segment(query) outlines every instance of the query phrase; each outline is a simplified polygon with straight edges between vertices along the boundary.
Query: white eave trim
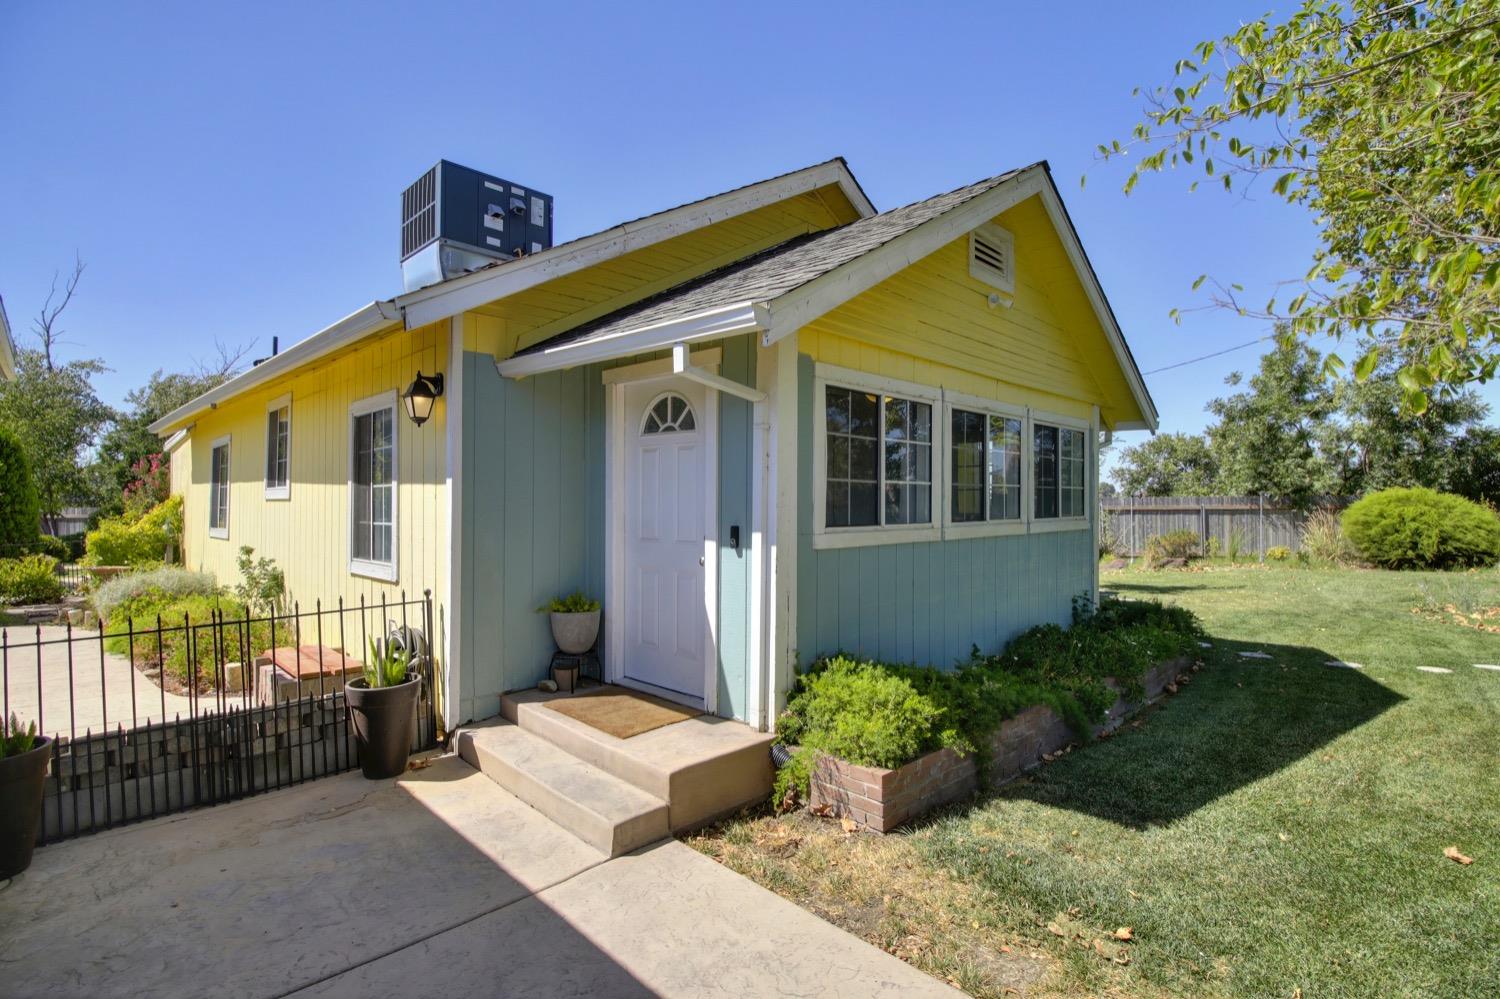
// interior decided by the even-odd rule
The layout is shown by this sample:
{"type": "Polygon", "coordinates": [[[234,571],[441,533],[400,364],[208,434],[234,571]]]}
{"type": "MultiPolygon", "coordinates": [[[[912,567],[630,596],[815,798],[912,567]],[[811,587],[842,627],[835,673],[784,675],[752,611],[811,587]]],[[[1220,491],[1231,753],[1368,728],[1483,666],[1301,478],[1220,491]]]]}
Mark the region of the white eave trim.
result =
{"type": "Polygon", "coordinates": [[[763,308],[752,302],[743,302],[675,320],[634,328],[594,339],[585,339],[496,362],[500,375],[512,378],[575,367],[586,364],[617,359],[651,351],[671,348],[674,344],[720,338],[763,329],[763,308]]]}
{"type": "Polygon", "coordinates": [[[1095,276],[1044,165],[1038,163],[965,203],[922,224],[883,245],[816,278],[766,305],[763,344],[768,346],[911,265],[1024,200],[1039,194],[1110,345],[1144,419],[1140,426],[1155,431],[1158,414],[1095,276]]]}
{"type": "Polygon", "coordinates": [[[407,329],[414,329],[515,294],[525,289],[595,265],[603,261],[819,188],[837,185],[863,218],[877,213],[843,161],[833,160],[777,178],[659,213],[492,268],[400,296],[395,301],[404,310],[407,329]]]}
{"type": "Polygon", "coordinates": [[[188,436],[194,425],[190,425],[179,429],[166,439],[162,447],[162,454],[171,454],[188,436]]]}
{"type": "Polygon", "coordinates": [[[162,434],[176,425],[243,392],[289,371],[336,351],[377,331],[400,322],[400,309],[392,301],[377,301],[370,304],[246,371],[153,422],[148,428],[154,433],[162,434]]]}

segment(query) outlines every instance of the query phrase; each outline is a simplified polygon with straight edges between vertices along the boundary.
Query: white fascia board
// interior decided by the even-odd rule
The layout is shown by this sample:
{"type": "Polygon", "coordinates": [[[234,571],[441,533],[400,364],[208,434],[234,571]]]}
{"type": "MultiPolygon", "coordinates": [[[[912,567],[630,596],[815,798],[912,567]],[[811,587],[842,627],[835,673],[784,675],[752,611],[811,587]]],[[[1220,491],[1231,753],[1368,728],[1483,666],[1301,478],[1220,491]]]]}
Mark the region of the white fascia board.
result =
{"type": "Polygon", "coordinates": [[[769,321],[762,342],[768,346],[976,228],[980,224],[1043,190],[1047,178],[1042,166],[1034,166],[965,203],[922,224],[883,245],[832,270],[775,300],[768,305],[769,321]]]}
{"type": "Polygon", "coordinates": [[[162,454],[169,454],[187,438],[193,426],[191,424],[177,430],[168,437],[164,443],[162,449],[162,454]]]}
{"type": "Polygon", "coordinates": [[[193,416],[256,386],[337,350],[366,336],[400,321],[400,310],[390,301],[373,302],[176,409],[149,425],[150,432],[161,435],[193,416]]]}
{"type": "Polygon", "coordinates": [[[407,329],[414,329],[506,297],[526,289],[619,256],[798,195],[832,185],[838,185],[863,218],[876,212],[843,162],[833,160],[778,178],[652,215],[491,268],[399,296],[395,301],[404,310],[407,329]]]}
{"type": "Polygon", "coordinates": [[[503,376],[512,378],[575,367],[586,364],[616,359],[671,347],[675,344],[721,338],[762,329],[762,309],[754,302],[744,302],[675,320],[631,329],[597,339],[586,339],[496,362],[497,371],[503,376]]]}
{"type": "Polygon", "coordinates": [[[1142,422],[1122,423],[1115,425],[1122,429],[1149,429],[1154,433],[1158,426],[1159,415],[1139,370],[1125,343],[1123,334],[1078,238],[1054,185],[1049,179],[1042,193],[1042,201],[1110,345],[1131,389],[1132,394],[1144,418],[1142,422]]]}

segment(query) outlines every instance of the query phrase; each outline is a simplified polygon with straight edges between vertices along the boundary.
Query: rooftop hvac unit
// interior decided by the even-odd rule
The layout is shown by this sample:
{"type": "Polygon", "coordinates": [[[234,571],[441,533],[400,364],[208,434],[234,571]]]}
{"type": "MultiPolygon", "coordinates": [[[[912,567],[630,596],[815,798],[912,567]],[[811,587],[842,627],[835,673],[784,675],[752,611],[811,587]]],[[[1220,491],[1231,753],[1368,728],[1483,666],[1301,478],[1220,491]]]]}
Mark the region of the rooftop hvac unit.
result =
{"type": "Polygon", "coordinates": [[[401,261],[404,289],[409,292],[502,261],[544,250],[552,246],[553,220],[553,197],[442,159],[402,193],[401,261]]]}

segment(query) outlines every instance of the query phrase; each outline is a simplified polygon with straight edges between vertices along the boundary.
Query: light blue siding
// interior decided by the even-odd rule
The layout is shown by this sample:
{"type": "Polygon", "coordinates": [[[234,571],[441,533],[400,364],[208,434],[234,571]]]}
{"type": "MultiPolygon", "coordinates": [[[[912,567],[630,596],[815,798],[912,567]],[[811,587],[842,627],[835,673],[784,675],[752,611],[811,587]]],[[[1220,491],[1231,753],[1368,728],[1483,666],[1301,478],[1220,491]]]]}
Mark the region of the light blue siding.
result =
{"type": "Polygon", "coordinates": [[[822,513],[813,509],[812,435],[814,426],[813,363],[806,356],[799,358],[799,436],[799,503],[804,514],[799,523],[797,654],[804,667],[822,654],[840,651],[881,660],[948,667],[968,657],[972,645],[993,653],[1018,633],[1041,622],[1068,623],[1074,597],[1092,588],[1094,551],[1088,530],[814,551],[812,544],[813,519],[822,513]]]}
{"type": "MultiPolygon", "coordinates": [[[[652,359],[655,355],[515,380],[500,377],[490,356],[471,352],[464,354],[464,467],[462,508],[465,524],[459,643],[462,684],[459,713],[465,718],[484,718],[498,713],[500,693],[533,685],[545,676],[553,645],[546,615],[535,610],[553,596],[580,589],[602,600],[605,592],[605,390],[601,377],[605,368],[652,359]]],[[[720,539],[719,714],[743,718],[746,703],[748,620],[748,555],[728,548],[729,525],[737,523],[748,542],[750,495],[750,408],[743,401],[721,397],[719,439],[720,539]]],[[[721,374],[743,381],[753,380],[753,349],[748,337],[724,342],[721,374]]]]}

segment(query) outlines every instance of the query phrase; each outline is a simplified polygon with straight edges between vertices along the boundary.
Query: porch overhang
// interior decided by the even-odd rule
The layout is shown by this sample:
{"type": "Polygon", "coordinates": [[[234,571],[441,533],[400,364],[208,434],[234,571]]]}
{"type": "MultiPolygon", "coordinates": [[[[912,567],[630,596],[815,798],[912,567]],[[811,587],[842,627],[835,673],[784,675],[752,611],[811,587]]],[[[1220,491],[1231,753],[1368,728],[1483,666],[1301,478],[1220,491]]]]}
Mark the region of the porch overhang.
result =
{"type": "Polygon", "coordinates": [[[496,362],[499,373],[506,377],[516,378],[572,368],[587,364],[620,359],[654,351],[670,349],[676,344],[703,341],[762,331],[768,327],[769,321],[765,304],[747,301],[681,318],[569,342],[496,362]]]}

